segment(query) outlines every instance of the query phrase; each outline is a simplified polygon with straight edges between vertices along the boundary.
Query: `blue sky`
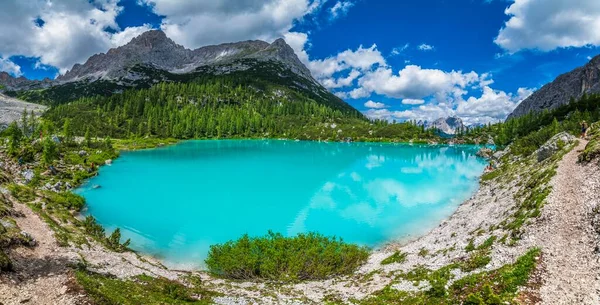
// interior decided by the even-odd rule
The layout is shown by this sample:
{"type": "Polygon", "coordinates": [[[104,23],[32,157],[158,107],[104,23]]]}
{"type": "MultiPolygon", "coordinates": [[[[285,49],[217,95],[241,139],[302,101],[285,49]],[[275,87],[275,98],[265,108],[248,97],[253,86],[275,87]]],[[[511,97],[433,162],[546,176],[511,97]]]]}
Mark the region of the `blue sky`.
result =
{"type": "Polygon", "coordinates": [[[430,119],[454,114],[473,124],[501,120],[525,97],[560,74],[582,65],[600,53],[600,34],[595,29],[600,28],[600,0],[434,0],[406,1],[359,0],[224,0],[202,1],[160,0],[7,0],[0,15],[0,68],[14,75],[37,79],[56,76],[92,55],[126,43],[132,38],[149,29],[162,29],[176,42],[189,48],[218,43],[252,39],[271,41],[283,36],[320,82],[333,92],[371,117],[393,120],[430,119]]]}

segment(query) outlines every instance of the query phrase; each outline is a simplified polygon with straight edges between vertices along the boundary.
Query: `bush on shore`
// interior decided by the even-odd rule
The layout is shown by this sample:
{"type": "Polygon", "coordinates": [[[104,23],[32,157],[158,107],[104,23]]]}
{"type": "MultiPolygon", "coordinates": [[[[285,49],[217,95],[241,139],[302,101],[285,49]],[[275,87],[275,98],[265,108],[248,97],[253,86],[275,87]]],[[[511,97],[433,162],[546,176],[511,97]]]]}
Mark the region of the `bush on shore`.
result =
{"type": "Polygon", "coordinates": [[[337,275],[349,274],[366,261],[369,253],[367,248],[345,243],[342,239],[323,236],[317,233],[300,234],[294,237],[285,237],[278,233],[269,232],[265,237],[251,237],[245,235],[236,241],[211,246],[206,264],[210,272],[221,277],[241,280],[262,279],[282,281],[312,280],[328,278],[337,275]]]}

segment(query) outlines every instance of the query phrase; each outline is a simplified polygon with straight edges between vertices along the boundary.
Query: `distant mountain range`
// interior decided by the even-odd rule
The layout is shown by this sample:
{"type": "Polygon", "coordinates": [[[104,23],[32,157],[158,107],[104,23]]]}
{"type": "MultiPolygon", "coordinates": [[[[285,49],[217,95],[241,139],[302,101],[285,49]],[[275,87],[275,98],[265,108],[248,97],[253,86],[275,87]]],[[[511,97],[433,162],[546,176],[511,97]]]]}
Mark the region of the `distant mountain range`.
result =
{"type": "Polygon", "coordinates": [[[525,115],[530,112],[538,112],[544,109],[553,109],[569,103],[572,98],[576,100],[580,98],[585,94],[600,93],[600,55],[590,60],[587,64],[572,71],[559,76],[552,82],[544,86],[522,102],[509,116],[509,119],[525,115]]]}
{"type": "Polygon", "coordinates": [[[450,136],[455,135],[461,131],[465,130],[465,126],[462,120],[459,117],[453,116],[452,117],[440,118],[430,123],[426,121],[425,126],[427,128],[434,128],[440,131],[444,135],[450,136]]]}

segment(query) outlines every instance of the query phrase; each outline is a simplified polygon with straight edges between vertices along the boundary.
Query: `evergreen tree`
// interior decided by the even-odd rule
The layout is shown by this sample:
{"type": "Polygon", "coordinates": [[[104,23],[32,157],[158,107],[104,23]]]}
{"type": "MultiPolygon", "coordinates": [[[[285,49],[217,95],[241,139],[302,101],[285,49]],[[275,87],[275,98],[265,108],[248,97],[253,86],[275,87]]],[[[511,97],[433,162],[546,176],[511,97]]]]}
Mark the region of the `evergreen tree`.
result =
{"type": "Polygon", "coordinates": [[[53,162],[58,156],[58,152],[56,143],[54,142],[50,136],[47,136],[44,141],[43,143],[43,147],[42,160],[46,165],[51,165],[53,162]]]}
{"type": "Polygon", "coordinates": [[[71,119],[66,118],[63,124],[63,132],[64,140],[65,144],[69,144],[72,143],[73,139],[73,132],[71,126],[71,119]]]}
{"type": "Polygon", "coordinates": [[[86,130],[84,138],[86,140],[84,140],[86,147],[91,148],[92,146],[92,140],[90,135],[90,131],[89,126],[86,130]]]}
{"type": "Polygon", "coordinates": [[[7,133],[9,138],[8,152],[10,155],[15,156],[18,154],[23,136],[22,130],[19,128],[16,122],[12,122],[9,126],[6,131],[6,135],[7,133]]]}

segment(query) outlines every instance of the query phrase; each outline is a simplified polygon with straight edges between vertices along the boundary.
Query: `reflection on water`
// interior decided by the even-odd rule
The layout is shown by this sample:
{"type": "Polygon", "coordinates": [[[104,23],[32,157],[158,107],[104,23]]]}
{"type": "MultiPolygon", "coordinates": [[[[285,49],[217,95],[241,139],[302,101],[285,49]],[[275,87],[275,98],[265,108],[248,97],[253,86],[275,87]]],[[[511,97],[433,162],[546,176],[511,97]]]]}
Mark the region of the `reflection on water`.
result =
{"type": "Polygon", "coordinates": [[[132,248],[164,258],[166,264],[200,266],[211,244],[220,243],[237,238],[243,234],[262,235],[271,230],[292,235],[302,232],[315,231],[365,245],[375,246],[390,240],[421,233],[432,228],[449,215],[476,189],[485,162],[475,157],[476,146],[420,146],[353,143],[327,143],[276,141],[191,141],[175,146],[158,149],[125,153],[112,166],[101,169],[101,174],[87,185],[102,184],[100,189],[81,188],[77,191],[87,198],[90,213],[109,229],[122,227],[125,237],[132,238],[132,248]]]}

